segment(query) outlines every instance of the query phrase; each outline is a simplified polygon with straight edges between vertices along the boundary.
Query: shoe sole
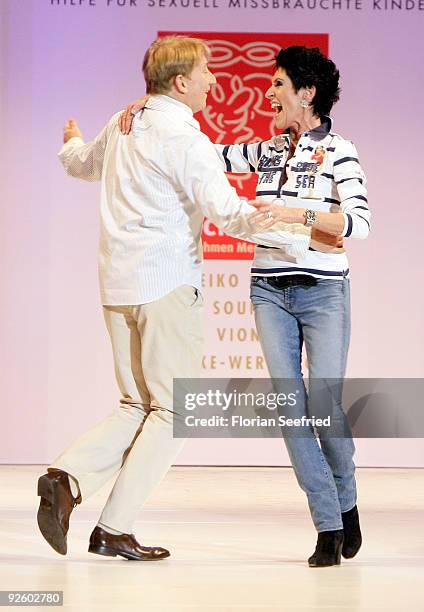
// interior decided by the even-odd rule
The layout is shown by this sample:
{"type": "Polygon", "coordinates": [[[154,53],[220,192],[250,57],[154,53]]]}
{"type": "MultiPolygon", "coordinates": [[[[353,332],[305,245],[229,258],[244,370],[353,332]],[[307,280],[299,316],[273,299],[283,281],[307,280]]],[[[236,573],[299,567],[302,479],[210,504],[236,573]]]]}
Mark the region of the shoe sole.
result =
{"type": "Polygon", "coordinates": [[[328,567],[338,566],[341,565],[341,551],[340,549],[337,553],[337,555],[334,563],[322,564],[317,565],[313,564],[312,565],[308,563],[309,567],[313,568],[328,567]]]}
{"type": "Polygon", "coordinates": [[[128,560],[141,561],[157,561],[169,557],[170,553],[164,555],[159,557],[149,557],[141,558],[137,556],[115,550],[107,547],[101,546],[96,546],[89,544],[88,552],[105,556],[115,557],[120,556],[128,560]]]}
{"type": "Polygon", "coordinates": [[[62,555],[66,555],[67,551],[67,546],[66,537],[52,512],[54,497],[54,492],[52,482],[42,476],[38,479],[38,495],[41,499],[37,515],[37,521],[40,531],[47,542],[56,552],[62,555]]]}
{"type": "Polygon", "coordinates": [[[341,564],[341,562],[339,561],[335,561],[337,562],[323,565],[309,565],[310,568],[316,568],[333,567],[340,566],[341,564]]]}

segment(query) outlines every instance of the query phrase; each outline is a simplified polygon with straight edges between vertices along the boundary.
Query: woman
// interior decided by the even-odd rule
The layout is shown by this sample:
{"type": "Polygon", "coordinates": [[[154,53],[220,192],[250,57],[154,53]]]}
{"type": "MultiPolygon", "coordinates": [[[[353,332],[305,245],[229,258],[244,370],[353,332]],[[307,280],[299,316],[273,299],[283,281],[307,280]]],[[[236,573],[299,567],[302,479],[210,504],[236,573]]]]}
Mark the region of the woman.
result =
{"type": "MultiPolygon", "coordinates": [[[[345,426],[341,404],[341,383],[345,374],[350,332],[349,270],[342,237],[367,238],[370,215],[367,203],[364,174],[359,164],[354,144],[331,131],[332,122],[328,115],[339,96],[339,73],[334,64],[317,49],[294,46],[281,50],[276,59],[276,70],[266,95],[275,111],[275,125],[282,133],[268,141],[245,145],[216,145],[228,172],[248,172],[254,170],[259,176],[256,198],[261,201],[251,219],[267,228],[277,222],[300,223],[311,227],[311,248],[302,260],[291,257],[281,249],[257,247],[252,268],[251,299],[254,306],[256,323],[265,359],[275,387],[282,392],[293,379],[304,391],[289,417],[316,414],[304,387],[301,366],[303,345],[306,350],[310,381],[337,381],[330,394],[332,424],[345,426]]],[[[298,482],[307,495],[309,506],[318,537],[315,551],[308,561],[311,568],[340,564],[340,557],[352,558],[361,547],[361,534],[356,503],[356,487],[353,462],[354,446],[351,436],[331,436],[306,425],[291,434],[284,432],[284,438],[298,482]]],[[[127,108],[126,117],[142,105],[140,100],[127,108]]],[[[124,115],[120,121],[124,132],[129,130],[124,115]]]]}

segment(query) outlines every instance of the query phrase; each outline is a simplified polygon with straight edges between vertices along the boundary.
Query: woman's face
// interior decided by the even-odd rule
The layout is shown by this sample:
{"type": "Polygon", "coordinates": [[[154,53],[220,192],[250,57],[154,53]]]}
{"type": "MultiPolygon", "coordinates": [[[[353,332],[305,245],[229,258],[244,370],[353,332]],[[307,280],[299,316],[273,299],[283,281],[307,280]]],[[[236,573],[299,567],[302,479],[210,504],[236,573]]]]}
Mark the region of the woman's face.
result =
{"type": "Polygon", "coordinates": [[[283,68],[278,68],[271,79],[271,87],[267,90],[266,95],[275,111],[275,123],[277,128],[283,131],[300,124],[304,118],[305,110],[300,104],[301,100],[305,100],[310,101],[306,91],[303,87],[296,93],[292,82],[283,68]]]}

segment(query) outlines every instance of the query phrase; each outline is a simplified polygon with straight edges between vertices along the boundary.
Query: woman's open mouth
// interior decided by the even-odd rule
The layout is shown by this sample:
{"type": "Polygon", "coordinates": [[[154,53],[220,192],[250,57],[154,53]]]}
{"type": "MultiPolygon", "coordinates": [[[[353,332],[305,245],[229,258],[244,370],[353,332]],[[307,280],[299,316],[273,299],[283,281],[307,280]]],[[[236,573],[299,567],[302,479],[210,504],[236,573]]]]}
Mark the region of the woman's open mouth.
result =
{"type": "Polygon", "coordinates": [[[274,111],[276,116],[283,110],[283,107],[278,102],[274,101],[271,103],[271,107],[272,107],[274,111]]]}

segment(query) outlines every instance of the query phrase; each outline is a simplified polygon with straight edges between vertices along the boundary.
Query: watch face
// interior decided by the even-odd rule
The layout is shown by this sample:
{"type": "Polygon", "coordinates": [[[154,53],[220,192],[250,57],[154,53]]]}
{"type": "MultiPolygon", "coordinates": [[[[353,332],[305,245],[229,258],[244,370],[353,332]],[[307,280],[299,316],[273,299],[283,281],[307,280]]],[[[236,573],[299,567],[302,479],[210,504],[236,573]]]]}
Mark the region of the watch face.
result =
{"type": "Polygon", "coordinates": [[[309,226],[314,224],[316,220],[316,215],[315,211],[311,210],[307,210],[305,214],[306,218],[306,225],[310,225],[309,226]]]}

